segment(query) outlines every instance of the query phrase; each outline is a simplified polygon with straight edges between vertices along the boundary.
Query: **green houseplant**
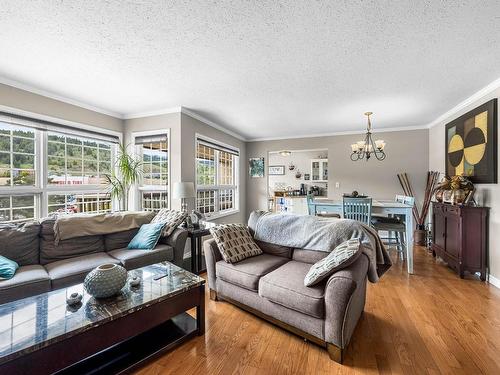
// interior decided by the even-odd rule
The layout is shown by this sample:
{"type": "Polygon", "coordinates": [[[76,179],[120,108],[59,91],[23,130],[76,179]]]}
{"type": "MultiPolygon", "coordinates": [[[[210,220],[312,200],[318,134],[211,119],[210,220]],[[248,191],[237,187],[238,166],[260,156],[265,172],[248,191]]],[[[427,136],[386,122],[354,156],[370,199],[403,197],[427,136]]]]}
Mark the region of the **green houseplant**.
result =
{"type": "Polygon", "coordinates": [[[108,188],[108,194],[113,198],[118,199],[120,210],[124,211],[128,210],[128,199],[130,190],[133,185],[139,182],[141,175],[141,171],[142,161],[132,156],[127,153],[127,147],[121,144],[120,143],[115,166],[115,171],[110,174],[105,174],[105,176],[108,188]]]}

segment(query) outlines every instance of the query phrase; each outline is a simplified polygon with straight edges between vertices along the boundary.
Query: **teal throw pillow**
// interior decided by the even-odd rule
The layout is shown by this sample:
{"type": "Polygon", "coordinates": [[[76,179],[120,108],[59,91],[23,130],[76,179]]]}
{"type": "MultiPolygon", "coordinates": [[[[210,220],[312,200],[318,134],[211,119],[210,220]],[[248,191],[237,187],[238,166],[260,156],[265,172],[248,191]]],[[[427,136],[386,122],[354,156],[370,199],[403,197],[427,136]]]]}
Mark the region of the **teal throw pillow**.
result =
{"type": "Polygon", "coordinates": [[[154,249],[160,238],[166,223],[151,223],[149,224],[143,224],[140,228],[138,232],[127,246],[128,249],[139,249],[150,250],[154,249]]]}
{"type": "Polygon", "coordinates": [[[19,266],[16,262],[9,259],[3,256],[0,256],[0,280],[3,279],[8,279],[12,278],[15,274],[19,266]]]}

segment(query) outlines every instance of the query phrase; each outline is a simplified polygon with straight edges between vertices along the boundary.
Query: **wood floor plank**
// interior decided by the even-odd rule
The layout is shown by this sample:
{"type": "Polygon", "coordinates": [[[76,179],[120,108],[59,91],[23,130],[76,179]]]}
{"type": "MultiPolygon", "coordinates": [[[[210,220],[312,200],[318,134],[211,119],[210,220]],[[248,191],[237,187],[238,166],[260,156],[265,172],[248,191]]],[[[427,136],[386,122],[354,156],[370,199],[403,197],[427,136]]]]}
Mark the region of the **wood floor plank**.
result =
{"type": "Polygon", "coordinates": [[[211,301],[206,294],[206,334],[202,337],[197,337],[139,370],[136,374],[145,375],[174,374],[252,374],[330,374],[348,375],[361,374],[465,374],[500,374],[500,290],[471,276],[462,280],[441,261],[434,258],[424,248],[416,247],[414,263],[415,274],[407,275],[406,264],[392,255],[394,265],[378,284],[369,284],[365,310],[346,352],[344,366],[330,360],[326,350],[283,330],[228,303],[211,301]]]}

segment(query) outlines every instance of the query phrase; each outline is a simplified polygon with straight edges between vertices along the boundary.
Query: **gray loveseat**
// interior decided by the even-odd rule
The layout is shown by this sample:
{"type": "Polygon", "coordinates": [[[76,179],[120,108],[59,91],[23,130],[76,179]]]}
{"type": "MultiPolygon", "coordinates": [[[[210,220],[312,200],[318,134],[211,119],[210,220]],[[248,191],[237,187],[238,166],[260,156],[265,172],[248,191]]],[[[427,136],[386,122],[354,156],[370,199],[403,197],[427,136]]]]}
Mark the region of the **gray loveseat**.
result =
{"type": "Polygon", "coordinates": [[[351,265],[335,273],[329,278],[318,285],[311,287],[304,287],[304,277],[312,265],[329,253],[319,251],[289,248],[268,243],[256,241],[265,254],[249,258],[235,264],[229,264],[223,260],[215,241],[212,239],[204,242],[204,249],[206,261],[211,300],[225,300],[296,334],[326,348],[332,360],[342,363],[344,350],[347,346],[364,308],[365,303],[367,276],[369,261],[364,253],[351,265]]]}
{"type": "Polygon", "coordinates": [[[56,247],[54,239],[54,228],[55,219],[47,218],[37,222],[30,222],[22,225],[6,224],[0,224],[0,254],[17,262],[20,266],[14,277],[8,280],[0,280],[0,304],[82,282],[89,271],[98,266],[105,263],[113,263],[122,265],[129,270],[164,261],[170,261],[178,265],[182,264],[184,248],[188,232],[178,227],[168,238],[162,238],[154,250],[127,250],[127,245],[137,232],[139,228],[125,231],[121,231],[118,227],[116,232],[104,235],[79,237],[60,241],[56,247]]]}

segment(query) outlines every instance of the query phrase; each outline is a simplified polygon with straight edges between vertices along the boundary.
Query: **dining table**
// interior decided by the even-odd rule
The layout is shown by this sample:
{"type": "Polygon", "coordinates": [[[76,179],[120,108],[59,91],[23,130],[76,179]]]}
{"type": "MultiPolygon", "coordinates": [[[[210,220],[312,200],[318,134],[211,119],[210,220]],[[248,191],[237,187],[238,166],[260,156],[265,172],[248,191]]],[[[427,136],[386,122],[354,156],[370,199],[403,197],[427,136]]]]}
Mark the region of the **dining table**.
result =
{"type": "MultiPolygon", "coordinates": [[[[393,201],[393,200],[374,200],[372,202],[372,214],[378,214],[386,216],[393,215],[400,215],[404,217],[405,227],[406,248],[407,270],[409,274],[413,274],[413,230],[414,224],[413,220],[412,205],[393,201]]],[[[343,205],[341,200],[316,199],[310,203],[314,208],[314,212],[310,214],[327,213],[335,213],[343,215],[343,205]]]]}

